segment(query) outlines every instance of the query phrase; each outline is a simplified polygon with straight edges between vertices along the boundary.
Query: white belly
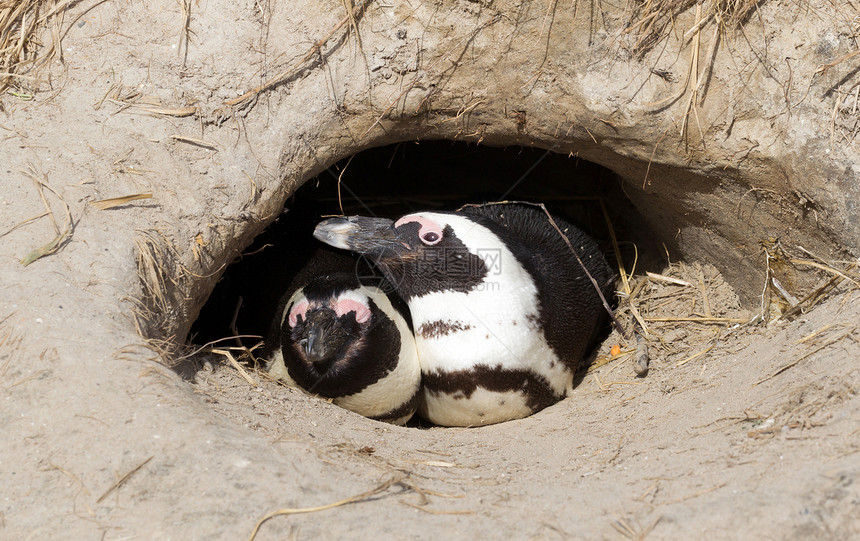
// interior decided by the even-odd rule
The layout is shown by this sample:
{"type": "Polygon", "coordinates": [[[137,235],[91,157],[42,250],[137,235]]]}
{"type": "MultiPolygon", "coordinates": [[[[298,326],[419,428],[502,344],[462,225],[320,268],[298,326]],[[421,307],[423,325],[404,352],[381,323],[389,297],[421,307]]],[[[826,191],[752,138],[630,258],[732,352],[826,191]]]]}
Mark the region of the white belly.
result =
{"type": "Polygon", "coordinates": [[[447,394],[435,394],[426,390],[419,411],[422,417],[442,426],[478,426],[492,424],[525,417],[531,414],[532,410],[526,403],[526,397],[519,391],[499,392],[493,392],[478,387],[468,398],[447,394]]]}

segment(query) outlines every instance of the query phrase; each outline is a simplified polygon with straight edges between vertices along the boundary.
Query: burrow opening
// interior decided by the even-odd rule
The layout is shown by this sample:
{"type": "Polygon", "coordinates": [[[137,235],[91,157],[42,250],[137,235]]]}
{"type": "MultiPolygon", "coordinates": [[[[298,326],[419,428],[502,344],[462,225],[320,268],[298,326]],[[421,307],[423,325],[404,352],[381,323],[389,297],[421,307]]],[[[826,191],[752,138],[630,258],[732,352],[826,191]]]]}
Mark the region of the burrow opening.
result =
{"type": "Polygon", "coordinates": [[[238,334],[248,337],[240,339],[245,346],[252,347],[267,333],[279,300],[292,277],[306,266],[310,254],[320,244],[311,236],[314,226],[326,216],[345,214],[396,218],[406,213],[427,210],[453,210],[464,204],[509,200],[543,203],[553,212],[561,215],[596,239],[610,265],[617,269],[616,257],[610,239],[610,222],[616,236],[622,258],[628,271],[635,265],[638,272],[659,270],[665,265],[667,248],[672,242],[656,235],[626,196],[620,178],[607,168],[581,159],[540,149],[520,147],[494,148],[449,141],[402,142],[367,150],[340,161],[300,187],[286,203],[283,213],[243,251],[242,255],[227,268],[191,328],[188,339],[194,344],[203,344],[238,334]]]}
{"type": "MultiPolygon", "coordinates": [[[[646,272],[664,272],[684,256],[673,244],[673,238],[663,238],[625,194],[624,181],[609,169],[575,157],[533,148],[516,147],[494,148],[447,141],[402,143],[369,149],[337,163],[303,184],[287,202],[282,214],[226,269],[191,328],[187,340],[198,346],[221,339],[221,344],[257,348],[268,332],[280,299],[294,275],[304,267],[312,251],[320,245],[311,232],[323,216],[360,214],[393,218],[420,210],[453,210],[466,203],[512,200],[540,202],[593,237],[613,269],[619,268],[609,229],[616,235],[618,253],[627,272],[643,277],[646,272]],[[222,341],[237,334],[246,338],[222,341]]],[[[694,264],[685,270],[689,288],[641,279],[634,295],[649,296],[648,315],[697,316],[706,313],[719,316],[744,317],[737,297],[715,268],[694,264]],[[708,294],[701,291],[713,286],[718,294],[708,294]]],[[[715,339],[706,325],[687,333],[658,322],[656,343],[661,363],[678,362],[689,348],[715,339]],[[683,348],[663,339],[683,338],[683,348]]],[[[628,348],[621,357],[632,361],[630,340],[626,342],[607,326],[606,338],[596,347],[575,380],[582,381],[586,368],[614,358],[612,345],[628,348]]],[[[212,367],[193,359],[176,367],[182,376],[198,383],[200,371],[212,367]]],[[[208,393],[224,393],[227,400],[248,389],[244,381],[230,388],[226,379],[221,381],[226,390],[210,386],[208,393]]],[[[264,380],[263,367],[246,358],[242,364],[258,371],[257,380],[264,380]]],[[[221,372],[236,381],[235,371],[219,357],[221,372]]],[[[631,328],[634,317],[628,310],[621,322],[631,328]]],[[[425,426],[416,418],[409,426],[425,426]]]]}

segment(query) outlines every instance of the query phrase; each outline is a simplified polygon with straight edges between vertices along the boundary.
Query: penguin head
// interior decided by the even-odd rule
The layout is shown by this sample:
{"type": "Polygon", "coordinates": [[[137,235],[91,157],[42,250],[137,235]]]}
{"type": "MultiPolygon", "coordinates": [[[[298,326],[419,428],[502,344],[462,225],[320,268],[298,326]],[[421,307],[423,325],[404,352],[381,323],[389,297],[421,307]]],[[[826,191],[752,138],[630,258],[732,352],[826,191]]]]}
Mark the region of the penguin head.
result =
{"type": "Polygon", "coordinates": [[[406,300],[432,292],[451,291],[468,292],[483,282],[488,273],[488,259],[501,247],[501,240],[483,226],[470,218],[449,213],[421,212],[403,216],[396,221],[358,216],[328,219],[319,224],[313,234],[316,238],[332,246],[353,251],[370,257],[382,268],[390,282],[406,300]]]}
{"type": "Polygon", "coordinates": [[[329,291],[322,295],[315,294],[306,287],[295,294],[284,322],[289,326],[289,336],[297,353],[310,365],[315,366],[320,372],[324,372],[339,360],[344,358],[344,352],[348,351],[356,341],[360,339],[371,324],[372,314],[366,298],[355,290],[337,291],[329,291]]]}

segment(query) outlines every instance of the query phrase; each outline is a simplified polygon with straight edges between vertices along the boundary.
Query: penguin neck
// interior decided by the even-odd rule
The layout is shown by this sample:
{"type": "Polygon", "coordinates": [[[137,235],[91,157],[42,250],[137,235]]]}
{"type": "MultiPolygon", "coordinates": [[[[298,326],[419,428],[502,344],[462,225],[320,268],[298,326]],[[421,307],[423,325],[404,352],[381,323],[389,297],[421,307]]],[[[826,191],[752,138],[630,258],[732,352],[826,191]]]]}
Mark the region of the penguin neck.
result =
{"type": "Polygon", "coordinates": [[[488,276],[479,284],[467,292],[448,290],[434,291],[418,297],[411,297],[408,302],[414,325],[418,326],[424,323],[441,320],[462,321],[480,320],[489,325],[502,314],[511,315],[533,313],[537,313],[536,298],[536,288],[531,280],[524,280],[515,273],[508,271],[494,276],[488,276]]]}

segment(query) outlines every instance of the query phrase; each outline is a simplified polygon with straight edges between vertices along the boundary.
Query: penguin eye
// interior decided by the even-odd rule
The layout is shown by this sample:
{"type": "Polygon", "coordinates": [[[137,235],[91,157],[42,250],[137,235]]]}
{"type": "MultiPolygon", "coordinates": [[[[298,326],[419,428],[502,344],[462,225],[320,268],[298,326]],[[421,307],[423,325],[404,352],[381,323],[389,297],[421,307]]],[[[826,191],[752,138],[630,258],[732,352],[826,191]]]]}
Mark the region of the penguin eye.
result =
{"type": "Polygon", "coordinates": [[[418,238],[426,245],[434,245],[442,240],[443,232],[442,226],[434,221],[424,216],[414,214],[405,216],[395,222],[395,227],[399,227],[408,223],[414,222],[419,224],[418,238]]]}
{"type": "Polygon", "coordinates": [[[438,233],[431,231],[421,235],[421,240],[425,243],[431,245],[436,243],[440,241],[441,237],[438,233]]]}

